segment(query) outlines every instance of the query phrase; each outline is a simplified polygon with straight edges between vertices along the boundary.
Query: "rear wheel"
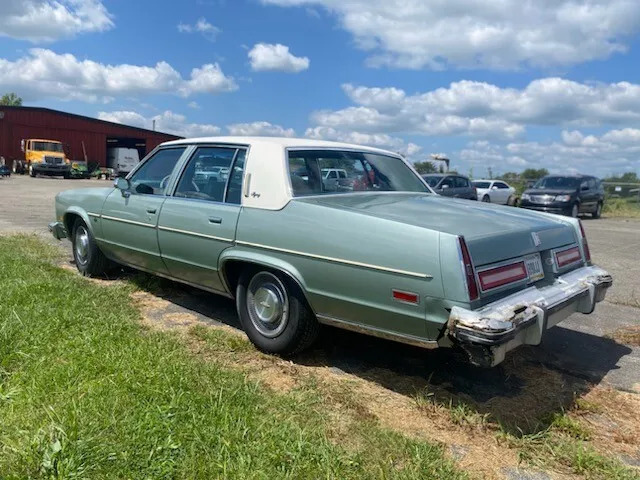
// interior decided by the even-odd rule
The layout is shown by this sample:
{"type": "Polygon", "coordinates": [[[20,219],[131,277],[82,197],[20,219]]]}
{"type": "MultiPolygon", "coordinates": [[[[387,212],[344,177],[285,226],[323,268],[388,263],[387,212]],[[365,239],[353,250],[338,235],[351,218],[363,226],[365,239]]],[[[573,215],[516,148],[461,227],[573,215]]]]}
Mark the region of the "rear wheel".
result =
{"type": "Polygon", "coordinates": [[[236,293],[237,309],[243,329],[253,344],[263,352],[288,356],[298,353],[311,345],[315,340],[319,332],[319,324],[298,286],[280,273],[267,270],[253,269],[246,269],[240,277],[236,293]]]}
{"type": "Polygon", "coordinates": [[[601,216],[603,205],[601,202],[598,202],[596,209],[592,214],[592,217],[596,219],[600,218],[601,216]]]}
{"type": "Polygon", "coordinates": [[[490,199],[489,195],[484,195],[482,199],[482,202],[490,203],[490,199]]]}
{"type": "Polygon", "coordinates": [[[74,259],[78,270],[83,276],[95,276],[107,273],[112,265],[110,261],[106,258],[97,245],[89,229],[82,219],[77,219],[74,225],[72,235],[72,243],[74,259]]]}

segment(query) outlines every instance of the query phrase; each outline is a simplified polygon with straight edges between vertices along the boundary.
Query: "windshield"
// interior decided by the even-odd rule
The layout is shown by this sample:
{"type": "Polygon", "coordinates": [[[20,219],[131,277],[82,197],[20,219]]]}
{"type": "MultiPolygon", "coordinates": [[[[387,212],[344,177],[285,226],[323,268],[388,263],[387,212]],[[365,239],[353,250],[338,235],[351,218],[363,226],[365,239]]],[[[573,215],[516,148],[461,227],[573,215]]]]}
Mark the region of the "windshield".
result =
{"type": "Polygon", "coordinates": [[[428,189],[415,174],[400,158],[364,152],[359,152],[328,150],[303,150],[289,152],[289,169],[293,195],[298,196],[343,193],[362,191],[401,191],[430,193],[428,189]],[[341,172],[339,175],[330,175],[333,173],[341,172]]]}
{"type": "Polygon", "coordinates": [[[57,152],[62,153],[63,151],[62,144],[55,142],[51,142],[34,141],[32,144],[32,150],[37,151],[42,151],[57,152]]]}
{"type": "Polygon", "coordinates": [[[435,188],[438,183],[442,180],[443,176],[423,176],[424,179],[430,187],[435,188]]]}
{"type": "Polygon", "coordinates": [[[474,181],[473,184],[476,188],[481,189],[489,189],[490,187],[490,182],[480,181],[474,181]]]}
{"type": "Polygon", "coordinates": [[[577,188],[580,179],[573,177],[549,176],[541,179],[536,183],[534,184],[533,188],[540,189],[546,188],[549,189],[577,188]]]}

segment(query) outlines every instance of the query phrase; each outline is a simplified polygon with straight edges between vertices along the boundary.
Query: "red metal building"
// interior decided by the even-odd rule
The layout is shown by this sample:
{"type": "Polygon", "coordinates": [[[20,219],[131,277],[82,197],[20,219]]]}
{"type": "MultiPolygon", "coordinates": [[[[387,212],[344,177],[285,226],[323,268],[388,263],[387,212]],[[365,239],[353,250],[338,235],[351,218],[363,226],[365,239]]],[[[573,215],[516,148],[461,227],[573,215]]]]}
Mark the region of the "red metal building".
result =
{"type": "Polygon", "coordinates": [[[0,156],[4,157],[7,166],[11,165],[12,160],[24,158],[21,148],[21,139],[34,138],[62,141],[66,153],[70,159],[80,161],[85,159],[85,152],[89,164],[96,163],[106,167],[106,149],[112,147],[138,148],[141,158],[161,143],[182,138],[177,136],[64,112],[40,107],[22,107],[0,106],[0,156]]]}

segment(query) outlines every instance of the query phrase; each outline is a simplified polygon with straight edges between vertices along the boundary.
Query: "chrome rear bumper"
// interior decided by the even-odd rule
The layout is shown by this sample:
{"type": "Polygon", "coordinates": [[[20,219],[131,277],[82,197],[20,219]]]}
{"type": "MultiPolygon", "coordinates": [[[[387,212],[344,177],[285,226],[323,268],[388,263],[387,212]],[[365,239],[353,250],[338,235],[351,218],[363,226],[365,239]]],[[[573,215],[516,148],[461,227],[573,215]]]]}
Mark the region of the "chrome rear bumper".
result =
{"type": "Polygon", "coordinates": [[[452,308],[447,326],[449,336],[469,353],[472,363],[483,366],[494,366],[503,361],[507,352],[523,344],[536,345],[540,344],[545,330],[555,325],[573,313],[578,312],[588,314],[592,313],[596,303],[603,300],[607,290],[612,284],[612,277],[604,270],[595,266],[585,266],[557,278],[553,284],[540,288],[533,286],[476,310],[469,310],[456,306],[452,308]]]}

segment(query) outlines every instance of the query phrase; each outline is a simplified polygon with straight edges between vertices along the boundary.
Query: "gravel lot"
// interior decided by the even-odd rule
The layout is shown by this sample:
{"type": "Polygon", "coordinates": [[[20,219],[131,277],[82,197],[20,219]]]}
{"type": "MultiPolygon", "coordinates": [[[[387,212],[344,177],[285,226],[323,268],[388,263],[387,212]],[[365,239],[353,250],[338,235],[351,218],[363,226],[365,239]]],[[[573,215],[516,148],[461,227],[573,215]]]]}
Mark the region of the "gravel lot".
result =
{"type": "MultiPolygon", "coordinates": [[[[584,223],[595,263],[607,269],[614,277],[614,287],[610,290],[606,301],[590,316],[574,315],[552,330],[541,347],[522,350],[529,360],[562,373],[571,382],[576,379],[591,383],[606,383],[618,389],[640,393],[640,348],[621,344],[607,338],[622,327],[640,325],[640,256],[640,221],[614,218],[596,220],[586,219],[584,223]]],[[[434,370],[439,365],[449,373],[453,371],[464,379],[472,369],[463,365],[452,365],[451,357],[440,352],[434,353],[352,334],[329,329],[316,350],[301,360],[309,364],[321,364],[336,370],[368,377],[372,369],[384,368],[404,378],[424,377],[425,369],[434,370]],[[380,356],[381,350],[389,354],[380,356]]],[[[58,178],[34,178],[13,175],[10,179],[0,179],[0,199],[3,209],[0,213],[0,233],[21,232],[32,232],[54,241],[47,232],[47,224],[54,219],[53,203],[56,193],[71,188],[107,186],[112,183],[104,180],[65,180],[58,178]]],[[[232,302],[186,287],[175,285],[176,294],[168,293],[164,298],[171,301],[171,310],[175,313],[189,313],[208,323],[224,323],[233,325],[237,323],[232,302]]],[[[486,382],[474,386],[479,396],[500,392],[499,384],[492,385],[491,374],[487,374],[486,382]]],[[[475,392],[465,391],[473,397],[475,392]]],[[[69,242],[62,242],[67,249],[69,242]]]]}

